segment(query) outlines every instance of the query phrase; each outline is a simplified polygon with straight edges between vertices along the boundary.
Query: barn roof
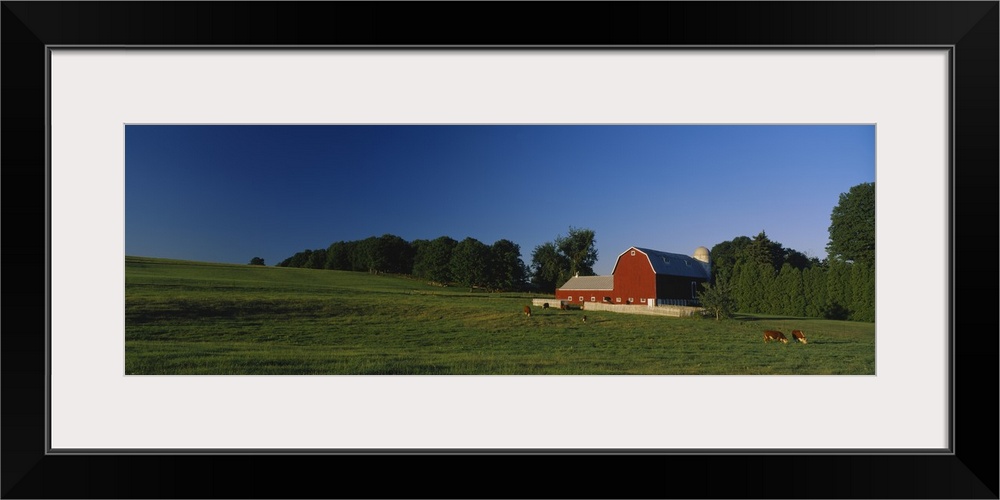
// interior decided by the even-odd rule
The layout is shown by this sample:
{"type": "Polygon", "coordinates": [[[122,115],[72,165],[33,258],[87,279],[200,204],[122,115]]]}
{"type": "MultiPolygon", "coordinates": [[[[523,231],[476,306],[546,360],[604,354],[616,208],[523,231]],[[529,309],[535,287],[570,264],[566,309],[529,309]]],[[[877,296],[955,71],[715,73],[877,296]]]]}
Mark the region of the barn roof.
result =
{"type": "Polygon", "coordinates": [[[558,288],[561,290],[579,290],[583,291],[596,290],[613,290],[613,276],[607,275],[605,276],[574,276],[562,286],[558,288]]]}
{"type": "Polygon", "coordinates": [[[620,254],[619,258],[633,248],[641,252],[646,255],[655,273],[665,275],[698,278],[707,280],[711,277],[709,264],[700,261],[690,256],[637,247],[633,247],[620,254]]]}

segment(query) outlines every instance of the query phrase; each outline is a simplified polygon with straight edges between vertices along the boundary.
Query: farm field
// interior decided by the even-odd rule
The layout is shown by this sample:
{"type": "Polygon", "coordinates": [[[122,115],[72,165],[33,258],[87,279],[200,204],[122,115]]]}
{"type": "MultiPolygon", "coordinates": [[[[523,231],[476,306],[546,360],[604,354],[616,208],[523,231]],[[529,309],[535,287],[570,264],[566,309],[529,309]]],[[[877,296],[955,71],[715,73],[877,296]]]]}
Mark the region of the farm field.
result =
{"type": "Polygon", "coordinates": [[[606,312],[533,308],[530,318],[522,310],[537,294],[472,292],[467,288],[440,287],[404,277],[337,271],[206,263],[126,256],[125,289],[125,373],[129,375],[723,375],[875,375],[875,324],[742,314],[731,320],[659,317],[606,312]],[[762,332],[767,329],[782,330],[790,340],[793,328],[805,331],[809,344],[763,343],[762,332]]]}

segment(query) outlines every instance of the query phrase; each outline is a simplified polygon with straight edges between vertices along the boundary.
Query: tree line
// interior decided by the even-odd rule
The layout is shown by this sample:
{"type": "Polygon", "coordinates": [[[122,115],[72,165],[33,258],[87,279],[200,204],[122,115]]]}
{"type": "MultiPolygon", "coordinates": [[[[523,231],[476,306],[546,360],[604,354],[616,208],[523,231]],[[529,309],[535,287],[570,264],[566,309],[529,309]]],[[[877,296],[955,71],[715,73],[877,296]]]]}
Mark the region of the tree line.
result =
{"type": "Polygon", "coordinates": [[[737,310],[757,313],[861,321],[875,321],[875,183],[862,183],[841,194],[838,205],[833,209],[829,228],[828,257],[821,261],[770,240],[763,231],[753,238],[742,236],[717,244],[711,249],[712,279],[700,295],[701,302],[718,319],[730,316],[737,310]]]}
{"type": "MultiPolygon", "coordinates": [[[[527,267],[521,257],[520,246],[508,239],[500,239],[489,246],[470,236],[460,241],[446,235],[432,240],[420,239],[409,241],[392,234],[352,241],[338,241],[325,248],[304,250],[278,263],[277,267],[306,268],[409,275],[444,285],[452,284],[501,291],[519,291],[530,290],[551,293],[575,274],[592,275],[597,256],[594,230],[570,227],[568,234],[537,246],[532,253],[532,265],[527,267]]],[[[250,265],[263,265],[263,259],[254,256],[250,265]]]]}
{"type": "Polygon", "coordinates": [[[736,310],[766,314],[862,321],[875,321],[875,275],[873,262],[847,261],[835,258],[828,258],[821,261],[815,258],[802,259],[801,254],[769,240],[762,232],[753,238],[742,236],[716,245],[712,250],[713,279],[700,296],[702,303],[718,318],[729,316],[736,310]],[[769,247],[778,250],[772,254],[759,253],[760,249],[769,247]],[[720,257],[716,259],[716,250],[720,257]]]}
{"type": "Polygon", "coordinates": [[[446,235],[432,240],[420,239],[409,241],[392,234],[385,234],[379,237],[373,236],[362,240],[334,242],[326,248],[301,251],[277,264],[278,267],[290,267],[409,275],[441,284],[458,284],[474,288],[485,288],[502,291],[522,290],[527,280],[528,270],[521,258],[519,245],[507,239],[502,239],[488,245],[470,237],[459,241],[446,235]]]}

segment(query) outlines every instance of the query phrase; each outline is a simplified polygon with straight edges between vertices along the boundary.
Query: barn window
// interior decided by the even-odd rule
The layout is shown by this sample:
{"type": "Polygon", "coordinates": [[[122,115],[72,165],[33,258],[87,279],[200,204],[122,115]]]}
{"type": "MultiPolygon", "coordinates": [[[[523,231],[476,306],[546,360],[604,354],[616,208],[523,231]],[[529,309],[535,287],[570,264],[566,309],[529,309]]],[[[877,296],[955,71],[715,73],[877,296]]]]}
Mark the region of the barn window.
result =
{"type": "Polygon", "coordinates": [[[619,303],[621,302],[621,298],[620,297],[616,297],[616,302],[619,303]]]}
{"type": "Polygon", "coordinates": [[[645,303],[647,302],[646,298],[641,298],[640,301],[641,303],[645,303]]]}
{"type": "Polygon", "coordinates": [[[596,302],[596,297],[592,296],[590,299],[591,302],[596,302]]]}
{"type": "Polygon", "coordinates": [[[580,296],[579,299],[580,302],[583,302],[584,301],[584,297],[582,296],[580,296]]]}
{"type": "Polygon", "coordinates": [[[636,253],[635,250],[632,250],[630,253],[631,256],[635,256],[636,253]]]}
{"type": "Polygon", "coordinates": [[[691,285],[691,297],[693,298],[697,298],[697,287],[698,283],[692,280],[691,285]]]}

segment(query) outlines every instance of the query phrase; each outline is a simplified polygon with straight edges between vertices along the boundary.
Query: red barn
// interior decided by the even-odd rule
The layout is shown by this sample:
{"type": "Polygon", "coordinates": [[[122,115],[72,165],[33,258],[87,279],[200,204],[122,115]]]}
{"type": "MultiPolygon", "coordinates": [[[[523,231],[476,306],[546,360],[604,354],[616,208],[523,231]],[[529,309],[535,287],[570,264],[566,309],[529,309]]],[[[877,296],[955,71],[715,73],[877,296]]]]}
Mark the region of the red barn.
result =
{"type": "Polygon", "coordinates": [[[696,293],[700,288],[699,284],[710,280],[709,250],[701,246],[690,256],[636,247],[631,247],[619,255],[611,276],[577,276],[572,278],[556,291],[556,298],[574,303],[597,302],[650,306],[661,305],[697,305],[696,293]]]}

